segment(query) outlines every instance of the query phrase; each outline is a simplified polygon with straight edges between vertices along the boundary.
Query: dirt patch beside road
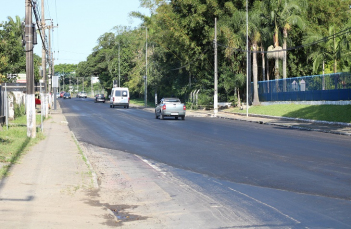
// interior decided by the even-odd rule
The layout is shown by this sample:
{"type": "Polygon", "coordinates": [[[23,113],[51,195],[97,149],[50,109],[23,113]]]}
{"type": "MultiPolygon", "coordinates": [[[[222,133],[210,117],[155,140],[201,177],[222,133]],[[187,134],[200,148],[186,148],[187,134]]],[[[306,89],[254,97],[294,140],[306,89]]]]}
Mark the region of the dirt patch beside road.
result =
{"type": "Polygon", "coordinates": [[[109,225],[119,226],[124,228],[217,228],[232,225],[235,221],[237,225],[243,225],[250,221],[240,210],[234,214],[231,208],[219,203],[209,195],[192,183],[179,177],[172,172],[173,168],[163,164],[151,161],[136,155],[116,150],[106,149],[84,143],[80,143],[97,176],[99,187],[97,191],[90,194],[95,196],[94,200],[100,201],[87,201],[92,205],[101,205],[107,208],[111,214],[109,225]]]}

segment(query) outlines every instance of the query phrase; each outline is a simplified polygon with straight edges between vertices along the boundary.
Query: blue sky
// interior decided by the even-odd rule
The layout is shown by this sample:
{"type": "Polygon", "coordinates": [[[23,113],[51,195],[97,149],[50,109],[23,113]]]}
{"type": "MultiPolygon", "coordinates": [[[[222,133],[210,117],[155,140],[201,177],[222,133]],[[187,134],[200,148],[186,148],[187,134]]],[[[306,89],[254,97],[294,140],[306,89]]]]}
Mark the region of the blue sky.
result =
{"type": "MultiPolygon", "coordinates": [[[[59,27],[54,29],[52,36],[52,48],[54,52],[55,65],[64,63],[77,64],[82,61],[85,61],[88,55],[91,54],[92,50],[97,44],[97,39],[106,32],[110,32],[113,27],[118,25],[136,27],[140,25],[141,20],[129,17],[129,13],[133,11],[138,11],[148,15],[150,14],[147,9],[140,7],[140,0],[44,0],[45,10],[45,19],[53,19],[54,25],[58,24],[59,27]]],[[[7,17],[10,16],[14,19],[17,14],[24,20],[25,16],[25,0],[0,0],[0,22],[7,21],[7,17]]],[[[36,45],[33,51],[41,57],[41,45],[36,45]]],[[[41,0],[37,0],[40,11],[41,0]]]]}

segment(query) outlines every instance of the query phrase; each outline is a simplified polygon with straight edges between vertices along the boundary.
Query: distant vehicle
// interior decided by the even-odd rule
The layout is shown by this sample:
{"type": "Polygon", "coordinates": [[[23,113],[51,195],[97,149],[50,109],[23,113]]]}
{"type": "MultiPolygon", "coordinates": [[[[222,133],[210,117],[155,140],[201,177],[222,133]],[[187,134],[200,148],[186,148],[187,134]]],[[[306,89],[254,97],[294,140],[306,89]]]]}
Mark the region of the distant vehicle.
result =
{"type": "Polygon", "coordinates": [[[155,115],[156,119],[159,118],[163,121],[164,117],[175,117],[175,118],[177,121],[179,117],[183,120],[185,119],[186,111],[186,106],[182,103],[181,103],[180,99],[176,98],[165,98],[161,99],[159,104],[157,105],[156,106],[155,111],[155,115]]]}
{"type": "Polygon", "coordinates": [[[101,102],[105,103],[105,98],[104,94],[99,94],[95,95],[95,104],[97,102],[101,102]]]}
{"type": "Polygon", "coordinates": [[[65,91],[62,91],[60,94],[60,98],[64,98],[63,97],[65,93],[65,91]]]}
{"type": "Polygon", "coordinates": [[[60,98],[60,93],[56,93],[56,98],[60,98]]]}
{"type": "Polygon", "coordinates": [[[71,94],[68,92],[64,93],[64,94],[63,98],[66,99],[71,99],[71,94]]]}
{"type": "Polygon", "coordinates": [[[124,106],[124,108],[129,108],[129,99],[130,101],[129,93],[129,89],[127,88],[116,87],[112,89],[110,97],[110,108],[114,108],[116,106],[124,106]]]}
{"type": "Polygon", "coordinates": [[[87,93],[83,91],[82,91],[78,93],[77,96],[79,98],[87,98],[87,93]]]}

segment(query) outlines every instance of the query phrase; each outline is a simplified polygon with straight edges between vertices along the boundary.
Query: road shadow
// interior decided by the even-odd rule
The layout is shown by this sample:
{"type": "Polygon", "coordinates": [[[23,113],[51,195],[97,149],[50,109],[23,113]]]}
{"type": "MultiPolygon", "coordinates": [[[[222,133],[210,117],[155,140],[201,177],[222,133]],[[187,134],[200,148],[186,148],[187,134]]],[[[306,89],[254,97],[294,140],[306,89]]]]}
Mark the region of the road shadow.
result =
{"type": "Polygon", "coordinates": [[[310,106],[299,109],[295,111],[289,112],[288,112],[282,116],[285,117],[299,118],[310,119],[316,119],[318,116],[318,120],[325,121],[336,122],[340,122],[351,123],[351,105],[338,106],[332,105],[319,105],[317,106],[310,106]]]}

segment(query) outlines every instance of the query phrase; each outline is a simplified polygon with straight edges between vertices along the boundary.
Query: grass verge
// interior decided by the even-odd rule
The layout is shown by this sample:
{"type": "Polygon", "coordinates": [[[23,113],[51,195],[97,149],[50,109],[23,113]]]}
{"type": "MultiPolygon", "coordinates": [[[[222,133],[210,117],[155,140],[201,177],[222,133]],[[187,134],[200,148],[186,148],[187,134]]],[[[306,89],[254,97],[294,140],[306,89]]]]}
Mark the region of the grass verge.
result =
{"type": "MultiPolygon", "coordinates": [[[[8,174],[10,169],[12,165],[16,163],[25,152],[32,146],[36,144],[44,138],[44,136],[40,129],[37,129],[36,138],[31,138],[27,137],[26,116],[22,116],[13,121],[9,122],[9,129],[7,130],[5,126],[1,127],[0,134],[0,179],[8,174]]],[[[36,115],[36,121],[37,125],[40,125],[40,119],[41,119],[40,115],[36,115]]]]}
{"type": "Polygon", "coordinates": [[[81,148],[79,143],[75,136],[73,135],[75,134],[72,134],[72,138],[73,138],[76,145],[79,151],[79,155],[80,154],[82,159],[88,168],[89,172],[86,174],[89,176],[90,180],[89,188],[93,188],[94,186],[94,177],[93,173],[94,173],[92,166],[90,165],[86,156],[81,148]]]}
{"type": "MultiPolygon", "coordinates": [[[[258,106],[253,106],[249,108],[249,114],[256,114],[273,116],[284,117],[299,118],[304,119],[319,120],[323,121],[340,122],[351,123],[351,105],[312,105],[290,104],[276,104],[278,105],[258,106]]],[[[230,108],[223,111],[238,113],[246,113],[246,110],[241,110],[238,108],[230,108]]]]}
{"type": "MultiPolygon", "coordinates": [[[[138,106],[143,106],[141,107],[145,106],[145,103],[143,98],[139,98],[141,99],[130,99],[130,103],[138,106]]],[[[155,107],[155,106],[154,102],[147,102],[147,107],[155,107]]]]}

